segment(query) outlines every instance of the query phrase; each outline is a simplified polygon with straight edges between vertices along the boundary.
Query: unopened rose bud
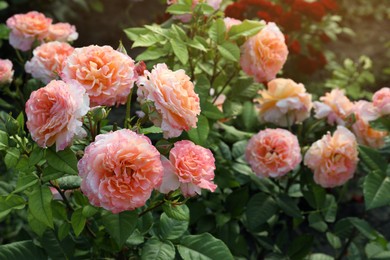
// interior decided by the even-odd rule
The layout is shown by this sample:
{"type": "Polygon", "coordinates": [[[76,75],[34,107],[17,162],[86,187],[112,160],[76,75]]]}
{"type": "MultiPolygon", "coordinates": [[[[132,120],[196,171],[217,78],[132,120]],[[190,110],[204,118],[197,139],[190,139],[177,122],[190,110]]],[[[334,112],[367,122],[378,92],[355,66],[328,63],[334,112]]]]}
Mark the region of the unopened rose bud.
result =
{"type": "Polygon", "coordinates": [[[108,116],[108,112],[106,111],[105,107],[104,107],[98,106],[100,107],[97,107],[91,111],[92,116],[95,122],[98,122],[104,119],[108,116]]]}
{"type": "Polygon", "coordinates": [[[5,124],[7,132],[10,136],[18,134],[19,129],[19,125],[18,121],[14,119],[11,117],[10,116],[7,120],[6,124],[5,124]]]}

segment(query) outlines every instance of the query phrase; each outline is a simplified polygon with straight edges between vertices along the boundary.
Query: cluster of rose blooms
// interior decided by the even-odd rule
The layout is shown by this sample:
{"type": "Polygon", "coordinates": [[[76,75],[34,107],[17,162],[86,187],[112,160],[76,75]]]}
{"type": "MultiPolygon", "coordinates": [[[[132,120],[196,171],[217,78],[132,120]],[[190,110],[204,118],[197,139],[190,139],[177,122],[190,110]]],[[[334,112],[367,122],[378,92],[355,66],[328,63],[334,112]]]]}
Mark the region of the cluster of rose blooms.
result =
{"type": "MultiPolygon", "coordinates": [[[[304,43],[304,48],[307,48],[307,54],[302,53],[301,43],[291,35],[298,33],[302,28],[302,24],[306,18],[309,24],[316,23],[320,23],[325,16],[330,13],[338,10],[338,3],[334,0],[319,0],[310,2],[303,0],[292,0],[280,1],[280,3],[275,3],[269,0],[240,0],[227,6],[224,13],[229,17],[241,20],[247,18],[256,17],[267,22],[274,22],[282,28],[290,51],[296,56],[295,61],[302,72],[311,74],[325,66],[327,62],[323,52],[319,50],[309,43],[304,43]]],[[[324,33],[320,33],[319,38],[326,43],[331,39],[324,33]]]]}
{"type": "MultiPolygon", "coordinates": [[[[194,86],[183,70],[172,71],[164,64],[158,64],[150,71],[140,69],[129,56],[106,46],[89,46],[75,49],[62,42],[54,41],[40,44],[33,52],[33,58],[24,66],[32,76],[45,82],[46,86],[33,92],[26,104],[27,126],[34,141],[41,147],[56,145],[57,152],[71,145],[74,137],[83,138],[87,135],[83,127],[83,117],[97,106],[111,106],[125,104],[134,84],[138,86],[137,94],[139,103],[150,106],[149,119],[163,131],[164,138],[178,137],[182,132],[196,126],[200,110],[199,97],[194,91],[194,86]]],[[[289,79],[275,78],[287,59],[288,52],[283,35],[274,23],[268,23],[259,33],[248,39],[241,47],[242,53],[240,63],[243,71],[259,82],[268,82],[268,88],[259,92],[261,98],[257,99],[260,120],[284,127],[302,122],[309,117],[314,106],[316,118],[327,118],[329,124],[339,125],[332,137],[329,133],[311,146],[305,155],[304,162],[314,173],[315,181],[325,187],[333,187],[342,184],[353,176],[357,163],[357,142],[374,147],[380,147],[387,132],[373,130],[368,123],[378,117],[390,113],[390,88],[383,88],[374,95],[373,102],[361,101],[353,103],[341,91],[336,89],[320,98],[320,102],[312,102],[311,95],[307,93],[303,84],[298,84],[289,79]],[[349,125],[348,117],[354,113],[357,121],[349,125]]],[[[215,160],[210,150],[186,140],[176,142],[167,158],[161,155],[146,136],[125,129],[99,135],[86,147],[83,158],[78,163],[79,174],[82,179],[81,189],[93,205],[100,206],[116,213],[125,210],[130,210],[143,206],[154,189],[166,194],[179,188],[185,197],[201,194],[201,189],[215,190],[217,186],[213,183],[215,166],[215,160]]],[[[294,169],[302,160],[300,147],[296,136],[284,129],[266,129],[253,136],[249,141],[246,151],[246,159],[255,173],[260,177],[280,177],[294,169]]],[[[38,34],[33,32],[35,23],[39,25],[47,18],[34,12],[9,18],[15,20],[10,32],[23,38],[38,34]],[[30,33],[14,32],[15,28],[20,31],[25,28],[30,33]]],[[[227,30],[241,22],[227,17],[225,21],[227,30]]],[[[0,71],[0,77],[13,74],[0,71]]],[[[1,71],[6,65],[0,65],[1,71]]]]}

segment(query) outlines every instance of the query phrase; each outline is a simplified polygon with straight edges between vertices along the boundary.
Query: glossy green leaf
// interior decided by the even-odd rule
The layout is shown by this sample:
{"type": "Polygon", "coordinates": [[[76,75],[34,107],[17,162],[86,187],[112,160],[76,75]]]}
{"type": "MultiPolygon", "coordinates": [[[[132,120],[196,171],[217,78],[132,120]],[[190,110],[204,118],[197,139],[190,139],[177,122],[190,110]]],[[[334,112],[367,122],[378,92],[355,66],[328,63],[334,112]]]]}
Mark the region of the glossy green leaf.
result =
{"type": "Polygon", "coordinates": [[[248,37],[252,36],[256,34],[265,26],[264,23],[256,21],[250,20],[244,20],[241,24],[232,26],[228,34],[230,39],[235,40],[239,38],[240,37],[248,37]]]}
{"type": "Polygon", "coordinates": [[[181,205],[174,205],[170,203],[166,203],[164,204],[163,205],[163,209],[166,215],[171,218],[182,221],[189,221],[190,216],[188,207],[185,204],[181,205]]]}
{"type": "Polygon", "coordinates": [[[359,156],[362,160],[363,162],[370,170],[382,173],[385,173],[388,165],[385,160],[377,150],[365,146],[359,145],[359,156]]]}
{"type": "Polygon", "coordinates": [[[108,232],[118,245],[121,247],[132,233],[134,230],[137,224],[138,215],[136,211],[124,211],[117,214],[108,213],[102,217],[102,222],[104,226],[108,232]]]}
{"type": "Polygon", "coordinates": [[[78,173],[77,164],[77,159],[75,154],[70,148],[66,148],[65,150],[57,152],[55,150],[53,147],[46,150],[46,158],[49,165],[53,168],[61,172],[72,174],[76,175],[78,173]]]}
{"type": "Polygon", "coordinates": [[[219,18],[220,19],[215,20],[210,27],[209,31],[208,32],[210,39],[217,43],[217,44],[221,44],[224,40],[225,38],[226,28],[223,19],[219,18]]]}
{"type": "Polygon", "coordinates": [[[20,152],[18,148],[13,147],[6,149],[6,154],[4,158],[4,162],[8,170],[16,166],[20,157],[20,152]]]}
{"type": "Polygon", "coordinates": [[[178,252],[183,259],[189,259],[210,260],[215,259],[232,260],[234,259],[228,247],[220,240],[214,237],[208,233],[204,233],[199,235],[191,235],[185,236],[180,239],[180,244],[177,245],[178,252]]]}
{"type": "Polygon", "coordinates": [[[83,209],[82,208],[78,208],[80,209],[75,210],[72,215],[71,220],[72,227],[77,238],[80,235],[83,230],[86,223],[86,218],[82,213],[83,209]]]}
{"type": "Polygon", "coordinates": [[[240,57],[240,50],[236,43],[229,42],[223,42],[222,44],[217,46],[217,48],[222,57],[230,61],[238,62],[240,57]]]}
{"type": "Polygon", "coordinates": [[[172,49],[175,55],[183,65],[187,64],[189,57],[188,51],[187,47],[185,43],[179,40],[175,39],[170,39],[170,43],[172,47],[172,49]]]}
{"type": "Polygon", "coordinates": [[[284,194],[280,194],[277,198],[276,201],[278,206],[288,215],[294,218],[302,218],[301,212],[300,211],[295,200],[288,196],[284,194]]]}
{"type": "Polygon", "coordinates": [[[40,222],[48,227],[53,228],[53,218],[51,206],[52,196],[52,194],[50,190],[47,186],[43,186],[37,185],[34,189],[29,196],[29,200],[28,205],[32,215],[40,222]]]}
{"type": "Polygon", "coordinates": [[[276,214],[278,207],[276,203],[272,197],[264,193],[258,193],[251,198],[248,203],[246,212],[247,222],[249,229],[254,230],[261,225],[267,222],[272,216],[276,214]]]}
{"type": "Polygon", "coordinates": [[[202,102],[201,107],[201,113],[207,117],[208,118],[216,120],[220,119],[224,117],[224,115],[215,105],[211,103],[206,101],[207,102],[202,102]]]}
{"type": "Polygon", "coordinates": [[[26,202],[21,196],[15,195],[8,195],[6,196],[0,196],[0,220],[2,219],[9,214],[12,210],[13,209],[22,209],[25,207],[26,203],[26,202]]]}
{"type": "Polygon", "coordinates": [[[154,259],[159,260],[167,260],[174,259],[176,254],[174,245],[169,241],[161,241],[158,239],[154,237],[153,237],[147,241],[142,249],[141,259],[144,260],[154,259]]]}
{"type": "Polygon", "coordinates": [[[188,227],[189,222],[187,221],[183,221],[168,217],[164,212],[160,217],[160,227],[161,235],[164,239],[173,240],[178,238],[182,236],[187,229],[188,227]]]}
{"type": "Polygon", "coordinates": [[[210,129],[208,121],[206,117],[201,115],[197,117],[199,118],[198,119],[197,128],[193,128],[188,131],[188,134],[191,140],[195,143],[199,145],[205,145],[207,139],[209,134],[210,129]]]}
{"type": "Polygon", "coordinates": [[[174,15],[178,15],[190,13],[192,12],[192,9],[190,5],[179,4],[175,4],[170,6],[169,6],[166,11],[166,12],[174,15]]]}
{"type": "Polygon", "coordinates": [[[366,176],[363,185],[363,191],[365,200],[365,204],[367,209],[371,209],[383,206],[390,204],[390,177],[377,172],[378,171],[373,171],[366,176]]]}
{"type": "Polygon", "coordinates": [[[37,260],[46,259],[47,257],[42,249],[34,244],[33,241],[27,240],[25,241],[20,241],[7,244],[3,245],[0,245],[0,259],[5,260],[37,260]]]}

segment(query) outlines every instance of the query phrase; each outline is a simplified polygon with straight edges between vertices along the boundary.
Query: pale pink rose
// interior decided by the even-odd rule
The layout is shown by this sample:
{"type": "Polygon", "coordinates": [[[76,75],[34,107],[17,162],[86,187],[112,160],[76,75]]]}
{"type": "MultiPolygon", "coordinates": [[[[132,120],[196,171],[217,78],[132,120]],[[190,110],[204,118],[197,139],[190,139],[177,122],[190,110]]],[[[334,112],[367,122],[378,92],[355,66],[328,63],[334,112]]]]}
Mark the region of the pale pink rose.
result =
{"type": "MultiPolygon", "coordinates": [[[[196,5],[197,5],[204,2],[211,6],[214,10],[218,10],[222,1],[223,0],[192,0],[192,9],[194,9],[196,5]]],[[[173,15],[173,18],[179,20],[184,23],[188,23],[192,18],[192,14],[185,14],[181,15],[173,15]]],[[[178,0],[167,0],[167,5],[177,4],[178,2],[178,0]]]]}
{"type": "Polygon", "coordinates": [[[287,130],[277,128],[279,129],[266,129],[251,137],[246,148],[245,155],[246,160],[249,164],[256,175],[261,178],[274,177],[280,177],[285,175],[296,167],[300,163],[302,159],[300,151],[300,148],[297,137],[287,130]]]}
{"type": "Polygon", "coordinates": [[[228,17],[226,17],[223,19],[225,24],[226,30],[227,31],[229,31],[230,30],[232,26],[241,24],[243,22],[241,21],[240,20],[228,17]]]}
{"type": "Polygon", "coordinates": [[[139,77],[138,83],[138,100],[142,103],[153,102],[156,113],[149,115],[150,120],[157,126],[161,127],[165,138],[177,137],[181,134],[183,130],[187,131],[191,128],[196,127],[197,121],[197,117],[200,113],[200,107],[199,98],[194,90],[194,86],[189,77],[186,75],[184,70],[171,71],[165,64],[156,64],[151,72],[145,71],[145,76],[139,77]]]}
{"type": "Polygon", "coordinates": [[[32,11],[25,14],[17,14],[7,19],[6,25],[11,29],[9,39],[10,45],[17,49],[19,49],[23,51],[27,51],[31,49],[32,45],[35,40],[43,40],[46,36],[48,32],[50,26],[52,22],[52,19],[48,18],[43,14],[35,11],[32,11]]]}
{"type": "Polygon", "coordinates": [[[284,36],[275,23],[269,22],[259,33],[249,38],[242,46],[242,54],[240,59],[240,63],[243,71],[247,74],[254,77],[257,82],[267,82],[275,78],[277,73],[281,70],[287,58],[288,50],[284,36]]]}
{"type": "Polygon", "coordinates": [[[30,97],[26,104],[27,126],[31,134],[32,139],[41,147],[48,147],[56,143],[56,151],[63,150],[72,143],[73,137],[84,137],[86,133],[82,126],[81,118],[89,111],[89,100],[83,88],[75,81],[66,82],[53,80],[46,86],[37,90],[32,92],[30,97]]]}
{"type": "Polygon", "coordinates": [[[390,114],[390,88],[385,87],[377,91],[373,96],[373,103],[374,105],[378,110],[381,115],[386,115],[390,114]]]}
{"type": "Polygon", "coordinates": [[[164,175],[159,187],[157,188],[160,192],[165,193],[175,190],[180,187],[182,194],[186,197],[194,196],[197,194],[201,194],[201,189],[207,189],[214,192],[217,187],[218,186],[213,183],[215,166],[215,160],[211,151],[188,140],[181,140],[183,141],[176,142],[170,152],[169,160],[163,157],[164,175]]]}
{"type": "Polygon", "coordinates": [[[12,82],[14,71],[13,69],[13,65],[11,61],[7,59],[0,59],[0,85],[3,84],[8,84],[12,82]]]}
{"type": "Polygon", "coordinates": [[[41,45],[34,49],[33,54],[33,58],[29,61],[26,62],[25,67],[26,72],[32,74],[33,77],[42,81],[43,83],[48,84],[52,80],[59,79],[59,74],[62,69],[64,60],[75,50],[70,44],[63,42],[52,41],[41,45]]]}
{"type": "Polygon", "coordinates": [[[74,52],[64,61],[63,69],[61,74],[61,78],[66,81],[74,79],[78,81],[85,89],[90,98],[92,106],[101,105],[112,106],[126,103],[128,95],[133,87],[136,77],[134,61],[128,56],[115,50],[109,46],[101,46],[91,45],[91,46],[80,48],[75,48],[74,52]]]}
{"type": "Polygon", "coordinates": [[[50,25],[47,36],[45,37],[45,41],[56,41],[67,42],[71,42],[77,39],[78,38],[78,34],[74,25],[70,25],[69,23],[58,23],[50,25]]]}
{"type": "Polygon", "coordinates": [[[273,123],[279,126],[290,126],[296,123],[300,123],[310,116],[310,111],[312,107],[311,94],[308,94],[303,84],[298,84],[290,79],[276,78],[278,79],[271,80],[267,85],[268,89],[259,91],[261,97],[257,100],[259,103],[259,116],[262,121],[273,123]]]}
{"type": "Polygon", "coordinates": [[[353,177],[358,163],[358,155],[356,138],[348,129],[343,126],[338,126],[336,131],[333,133],[332,137],[330,133],[324,135],[322,139],[315,142],[312,145],[306,153],[304,159],[304,164],[310,168],[314,173],[314,181],[321,186],[325,188],[331,188],[342,185],[353,177]]]}
{"type": "Polygon", "coordinates": [[[123,211],[136,209],[145,205],[156,185],[160,183],[163,173],[163,169],[159,153],[146,136],[138,134],[128,129],[121,130],[96,136],[96,140],[86,147],[83,158],[78,163],[79,174],[82,179],[81,188],[82,192],[87,196],[91,204],[95,206],[102,207],[114,213],[118,213],[123,211]]]}
{"type": "Polygon", "coordinates": [[[353,109],[353,104],[345,95],[343,90],[337,89],[333,89],[330,93],[326,93],[325,96],[319,98],[321,102],[316,101],[313,103],[315,111],[315,117],[319,119],[327,118],[327,122],[331,125],[338,124],[336,125],[341,125],[345,126],[345,121],[350,114],[352,113],[353,109]]]}
{"type": "Polygon", "coordinates": [[[366,101],[362,100],[354,103],[354,112],[356,120],[352,127],[353,132],[356,136],[358,143],[364,145],[374,148],[380,148],[385,144],[385,139],[388,135],[388,131],[382,131],[374,129],[370,126],[369,122],[378,119],[380,116],[378,109],[374,105],[373,103],[366,101]]]}

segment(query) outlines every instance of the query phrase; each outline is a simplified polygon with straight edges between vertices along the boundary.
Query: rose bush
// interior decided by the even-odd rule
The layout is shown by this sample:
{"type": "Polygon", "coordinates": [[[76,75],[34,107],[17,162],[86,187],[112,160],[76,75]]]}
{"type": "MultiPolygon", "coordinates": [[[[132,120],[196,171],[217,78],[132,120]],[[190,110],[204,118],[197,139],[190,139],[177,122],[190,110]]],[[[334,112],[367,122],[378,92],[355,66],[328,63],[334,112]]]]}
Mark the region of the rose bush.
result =
{"type": "MultiPolygon", "coordinates": [[[[233,8],[222,10],[229,2],[177,0],[168,2],[167,13],[173,17],[163,24],[124,29],[131,42],[139,56],[127,55],[128,46],[120,44],[117,50],[109,46],[92,45],[74,48],[61,41],[72,41],[77,37],[76,28],[69,24],[52,24],[50,19],[36,12],[15,15],[9,19],[10,42],[4,41],[11,57],[0,68],[2,83],[0,105],[8,110],[0,113],[0,259],[185,259],[387,259],[389,254],[389,237],[372,217],[387,211],[390,204],[389,169],[389,118],[387,106],[388,88],[383,88],[371,96],[364,92],[345,90],[333,81],[323,80],[313,93],[307,86],[313,83],[310,77],[302,80],[282,70],[288,54],[283,30],[290,26],[307,38],[307,33],[296,20],[327,22],[326,12],[335,8],[332,1],[285,1],[282,8],[277,1],[234,1],[238,14],[250,6],[261,6],[260,16],[267,21],[245,20],[240,22],[228,19],[223,15],[233,8]],[[15,43],[15,35],[25,50],[22,54],[15,43]],[[272,23],[266,15],[279,18],[272,23]],[[181,22],[178,16],[186,16],[188,20],[181,22]],[[320,86],[334,87],[328,92],[320,86]]],[[[296,68],[306,72],[300,61],[292,59],[296,68]]],[[[346,61],[348,73],[356,74],[357,70],[346,61]]]]}

